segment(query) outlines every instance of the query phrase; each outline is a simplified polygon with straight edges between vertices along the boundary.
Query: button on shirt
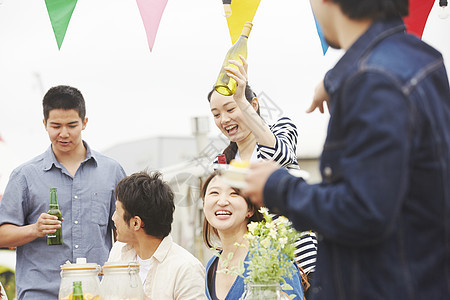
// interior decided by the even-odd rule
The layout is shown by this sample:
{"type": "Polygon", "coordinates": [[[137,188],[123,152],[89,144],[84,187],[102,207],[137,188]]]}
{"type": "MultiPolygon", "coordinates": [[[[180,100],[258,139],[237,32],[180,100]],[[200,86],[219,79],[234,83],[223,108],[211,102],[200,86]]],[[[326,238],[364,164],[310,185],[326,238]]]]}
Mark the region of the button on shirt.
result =
{"type": "Polygon", "coordinates": [[[91,150],[89,146],[84,142],[87,151],[86,158],[79,167],[73,178],[65,167],[58,162],[50,146],[46,152],[15,169],[11,175],[0,205],[0,225],[8,223],[20,226],[34,224],[42,213],[47,212],[49,208],[50,188],[57,188],[57,196],[63,219],[62,228],[63,244],[49,246],[45,236],[17,248],[16,281],[18,299],[30,299],[35,300],[46,299],[57,299],[60,282],[60,266],[68,260],[73,262],[79,257],[87,257],[87,262],[96,263],[102,265],[106,261],[112,245],[112,233],[113,223],[111,218],[115,208],[114,190],[117,183],[125,176],[125,172],[118,162],[99,153],[91,150]]]}

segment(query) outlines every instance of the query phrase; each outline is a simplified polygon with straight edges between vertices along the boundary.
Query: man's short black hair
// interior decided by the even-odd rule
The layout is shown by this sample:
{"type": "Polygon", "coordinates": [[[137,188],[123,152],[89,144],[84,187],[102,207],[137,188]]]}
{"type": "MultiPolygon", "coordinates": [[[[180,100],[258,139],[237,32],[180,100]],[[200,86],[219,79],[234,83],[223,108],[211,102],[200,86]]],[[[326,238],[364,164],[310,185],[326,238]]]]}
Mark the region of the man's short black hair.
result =
{"type": "Polygon", "coordinates": [[[400,17],[407,16],[409,11],[409,0],[333,0],[333,2],[339,4],[341,8],[343,13],[351,19],[362,19],[367,18],[375,20],[376,19],[385,18],[400,17]]]}
{"type": "Polygon", "coordinates": [[[175,208],[174,203],[174,194],[169,185],[161,179],[161,173],[156,171],[150,174],[144,171],[133,174],[122,179],[116,187],[115,192],[116,199],[121,203],[124,209],[124,220],[128,223],[131,218],[135,216],[139,216],[144,224],[143,228],[148,235],[154,236],[162,239],[170,233],[173,219],[173,213],[175,208]]]}
{"type": "Polygon", "coordinates": [[[54,109],[61,109],[68,110],[73,109],[77,111],[80,118],[84,121],[86,116],[86,110],[84,97],[78,89],[70,86],[63,85],[59,85],[51,88],[48,90],[43,99],[43,108],[44,120],[47,121],[49,116],[50,111],[54,109]]]}

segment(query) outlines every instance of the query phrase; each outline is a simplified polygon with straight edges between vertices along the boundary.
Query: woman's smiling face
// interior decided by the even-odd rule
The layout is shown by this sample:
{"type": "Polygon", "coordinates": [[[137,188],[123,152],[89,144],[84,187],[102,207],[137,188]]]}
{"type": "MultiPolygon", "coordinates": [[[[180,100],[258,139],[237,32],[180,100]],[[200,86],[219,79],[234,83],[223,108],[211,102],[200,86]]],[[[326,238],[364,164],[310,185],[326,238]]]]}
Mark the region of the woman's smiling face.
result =
{"type": "Polygon", "coordinates": [[[245,199],[235,189],[224,183],[220,176],[216,175],[209,183],[205,193],[203,210],[206,218],[210,225],[218,230],[219,234],[227,232],[231,233],[242,230],[247,231],[247,227],[249,215],[253,215],[249,212],[249,208],[245,199]]]}
{"type": "Polygon", "coordinates": [[[243,113],[238,106],[232,96],[225,96],[218,93],[215,91],[211,94],[210,105],[211,111],[213,115],[215,124],[228,139],[233,142],[239,142],[243,140],[248,137],[251,131],[247,126],[243,120],[243,113]]]}

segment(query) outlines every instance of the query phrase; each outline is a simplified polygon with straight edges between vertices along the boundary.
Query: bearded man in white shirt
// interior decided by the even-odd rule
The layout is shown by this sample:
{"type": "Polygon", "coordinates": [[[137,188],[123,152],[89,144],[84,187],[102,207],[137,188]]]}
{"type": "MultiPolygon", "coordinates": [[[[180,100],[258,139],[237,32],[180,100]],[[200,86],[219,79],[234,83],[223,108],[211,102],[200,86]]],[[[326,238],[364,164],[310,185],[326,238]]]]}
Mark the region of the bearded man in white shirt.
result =
{"type": "Polygon", "coordinates": [[[179,300],[196,299],[206,299],[204,287],[205,269],[201,262],[185,249],[173,242],[170,232],[173,219],[174,205],[174,195],[168,184],[162,181],[160,172],[149,174],[145,172],[139,172],[126,177],[119,182],[115,190],[116,200],[116,209],[112,218],[115,224],[117,232],[117,240],[110,253],[108,261],[137,261],[140,265],[140,275],[143,285],[146,300],[150,299],[157,300],[175,299],[179,300]]]}

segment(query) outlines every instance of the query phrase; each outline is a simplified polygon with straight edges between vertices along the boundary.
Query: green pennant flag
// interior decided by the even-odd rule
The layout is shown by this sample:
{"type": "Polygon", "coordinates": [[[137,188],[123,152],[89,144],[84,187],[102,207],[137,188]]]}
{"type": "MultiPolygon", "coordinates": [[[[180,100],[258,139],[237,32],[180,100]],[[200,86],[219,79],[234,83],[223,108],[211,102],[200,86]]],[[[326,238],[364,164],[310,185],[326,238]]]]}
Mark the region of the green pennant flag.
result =
{"type": "Polygon", "coordinates": [[[55,36],[58,45],[58,49],[60,49],[66,33],[68,25],[77,2],[77,0],[45,0],[49,16],[55,36]]]}

